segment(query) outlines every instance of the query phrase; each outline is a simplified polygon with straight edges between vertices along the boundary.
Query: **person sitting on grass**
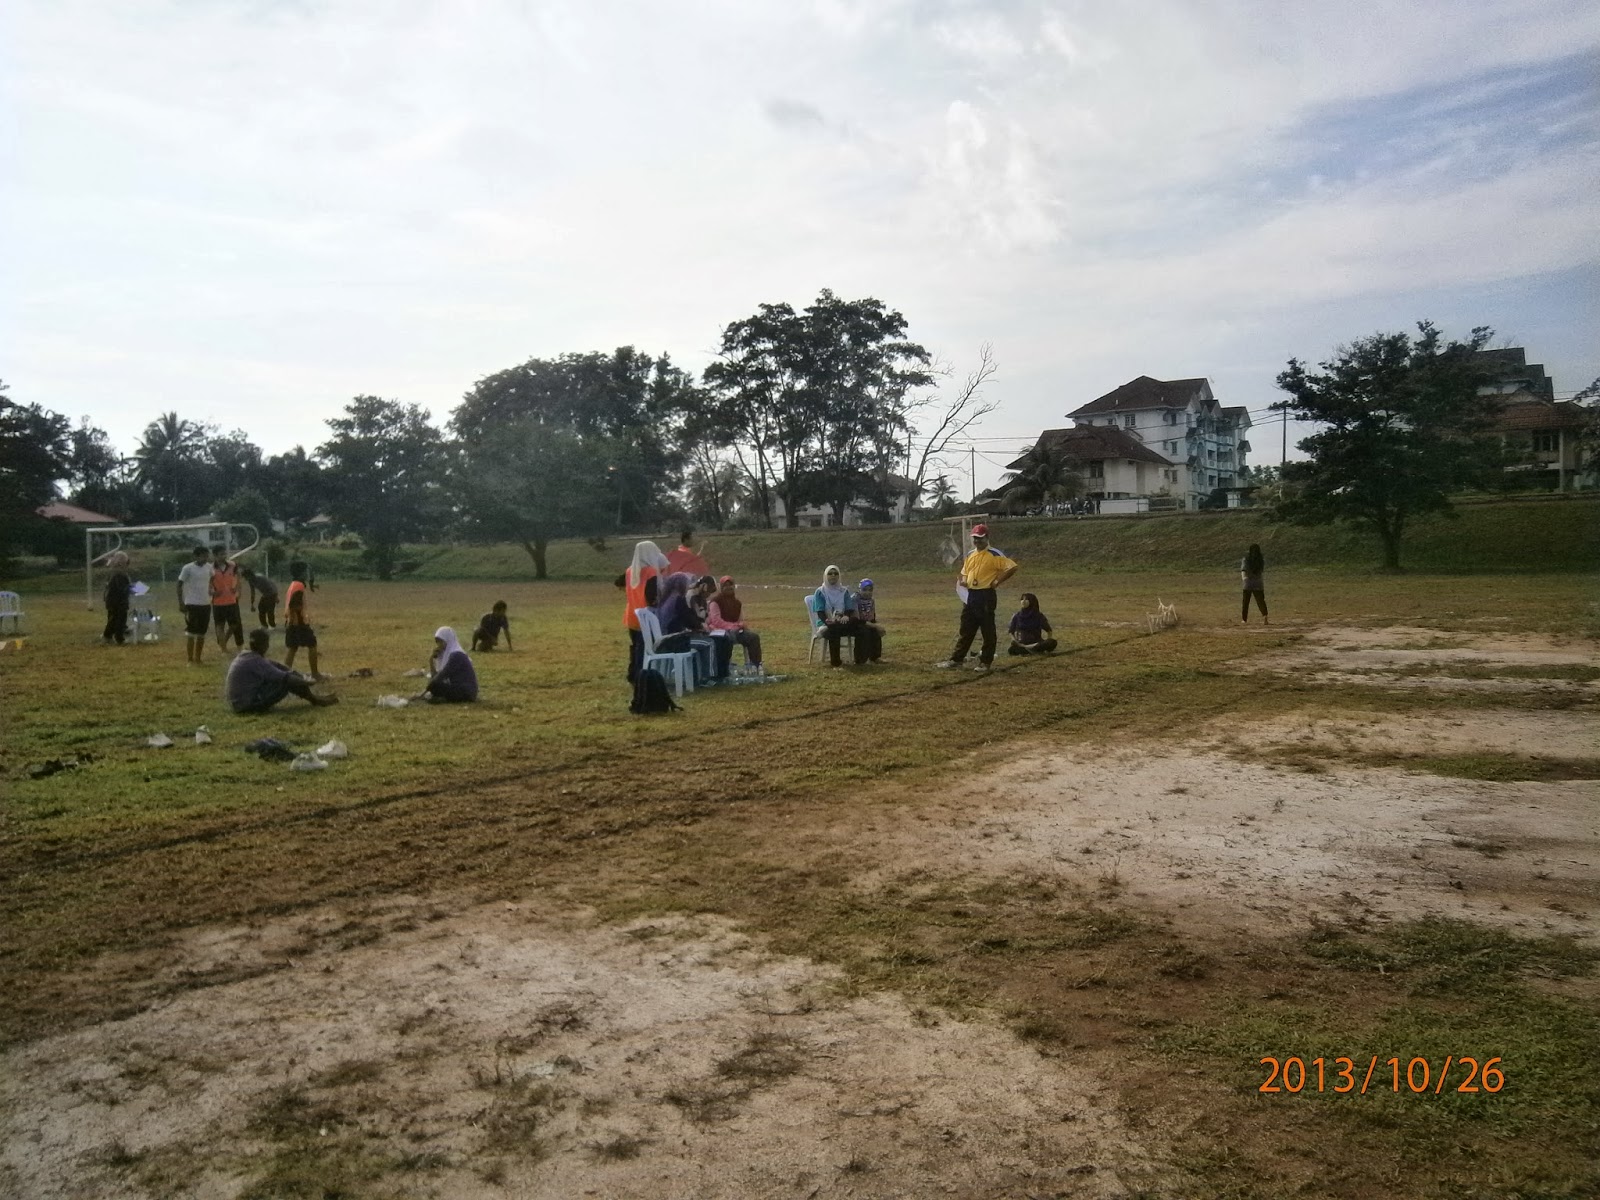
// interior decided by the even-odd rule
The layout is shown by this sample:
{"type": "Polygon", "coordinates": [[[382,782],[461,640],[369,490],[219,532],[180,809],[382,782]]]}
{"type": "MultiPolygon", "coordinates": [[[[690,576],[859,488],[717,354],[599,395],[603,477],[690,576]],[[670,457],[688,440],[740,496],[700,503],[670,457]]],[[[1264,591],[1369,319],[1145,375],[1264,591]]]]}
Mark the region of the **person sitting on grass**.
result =
{"type": "Polygon", "coordinates": [[[1041,612],[1036,595],[1024,592],[1020,597],[1020,604],[1010,623],[1009,629],[1011,641],[1007,652],[1011,655],[1025,655],[1035,653],[1046,653],[1054,651],[1059,643],[1051,636],[1053,630],[1047,617],[1041,612]]]}
{"type": "Polygon", "coordinates": [[[224,689],[225,698],[235,713],[264,713],[289,695],[296,695],[319,707],[339,703],[336,695],[319,695],[313,691],[312,680],[266,657],[271,637],[266,629],[258,628],[249,632],[247,649],[235,656],[228,668],[224,689]]]}
{"type": "Polygon", "coordinates": [[[514,650],[507,614],[507,605],[505,601],[496,601],[492,607],[492,611],[483,615],[474,631],[471,648],[473,652],[496,650],[500,635],[504,633],[508,651],[514,650]]]}
{"type": "MultiPolygon", "coordinates": [[[[855,597],[841,582],[841,573],[838,566],[830,565],[826,568],[823,584],[815,590],[810,602],[828,644],[831,668],[841,669],[839,642],[844,636],[854,637],[859,627],[855,597]]],[[[858,641],[854,646],[858,663],[861,649],[858,641]]]]}
{"type": "Polygon", "coordinates": [[[856,613],[859,622],[854,641],[855,663],[867,662],[877,663],[881,661],[883,637],[883,630],[876,617],[874,582],[870,578],[861,580],[855,597],[856,613]]]}
{"type": "Polygon", "coordinates": [[[434,636],[434,652],[429,661],[430,677],[428,683],[415,699],[436,703],[456,703],[475,702],[478,697],[478,682],[473,665],[468,655],[461,647],[455,631],[450,627],[439,627],[434,636]]]}
{"type": "Polygon", "coordinates": [[[719,590],[710,598],[706,623],[718,645],[718,678],[726,678],[734,645],[743,645],[746,649],[747,663],[758,669],[762,663],[761,638],[742,620],[742,602],[737,595],[734,578],[725,575],[721,578],[719,590]]]}

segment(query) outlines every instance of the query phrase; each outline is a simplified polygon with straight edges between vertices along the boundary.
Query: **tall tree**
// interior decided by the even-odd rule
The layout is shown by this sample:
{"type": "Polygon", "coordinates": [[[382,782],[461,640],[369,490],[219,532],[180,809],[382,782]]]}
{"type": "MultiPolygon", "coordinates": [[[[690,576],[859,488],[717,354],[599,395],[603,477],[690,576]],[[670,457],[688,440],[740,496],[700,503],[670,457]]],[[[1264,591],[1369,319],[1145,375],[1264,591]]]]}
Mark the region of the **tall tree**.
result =
{"type": "Polygon", "coordinates": [[[163,512],[174,518],[185,515],[184,508],[202,504],[203,451],[208,432],[202,424],[181,418],[174,412],[167,412],[147,426],[134,456],[136,460],[135,480],[138,484],[163,512]]]}
{"type": "Polygon", "coordinates": [[[795,525],[812,419],[805,402],[805,364],[800,350],[803,340],[799,317],[788,303],[760,305],[756,315],[729,324],[722,334],[719,360],[708,367],[702,376],[713,394],[705,412],[705,433],[719,444],[732,448],[747,478],[764,526],[772,526],[772,503],[780,494],[784,500],[788,525],[795,525]]]}
{"type": "Polygon", "coordinates": [[[328,504],[328,489],[322,466],[299,445],[286,453],[272,456],[260,467],[260,490],[266,498],[273,516],[286,521],[303,523],[319,515],[328,504]]]}
{"type": "Polygon", "coordinates": [[[56,498],[56,483],[69,474],[70,426],[66,418],[34,404],[20,405],[5,395],[8,386],[0,381],[0,532],[0,551],[25,543],[40,523],[33,510],[56,498]]]}
{"type": "MultiPolygon", "coordinates": [[[[999,401],[984,394],[986,386],[998,370],[991,344],[985,343],[980,347],[978,365],[965,376],[958,388],[942,401],[930,395],[910,405],[911,420],[919,436],[921,452],[908,455],[908,474],[919,497],[927,489],[930,476],[947,467],[952,443],[963,436],[971,426],[999,408],[999,401]]],[[[940,373],[951,376],[953,369],[946,367],[940,373]]],[[[936,503],[944,498],[936,495],[936,503]]]]}
{"type": "Polygon", "coordinates": [[[87,416],[69,434],[68,475],[69,497],[74,503],[94,511],[117,516],[126,516],[130,506],[129,483],[124,462],[104,430],[91,424],[87,416]]]}
{"type": "Polygon", "coordinates": [[[442,506],[441,480],[443,461],[442,439],[423,408],[371,396],[357,396],[345,407],[345,415],[326,421],[334,436],[316,450],[327,471],[331,515],[364,538],[367,555],[381,581],[392,579],[396,551],[405,539],[418,537],[442,506]]]}
{"type": "Polygon", "coordinates": [[[1310,524],[1349,521],[1378,535],[1384,569],[1399,570],[1402,539],[1410,520],[1426,513],[1451,511],[1450,492],[1483,478],[1497,451],[1485,434],[1493,421],[1493,397],[1478,394],[1483,375],[1473,356],[1493,337],[1487,326],[1474,329],[1468,342],[1445,342],[1431,323],[1421,322],[1415,339],[1404,333],[1379,333],[1342,347],[1314,373],[1293,359],[1276,382],[1292,398],[1272,406],[1323,428],[1297,445],[1310,456],[1309,461],[1288,464],[1283,471],[1286,490],[1297,489],[1272,511],[1275,518],[1310,524]]]}

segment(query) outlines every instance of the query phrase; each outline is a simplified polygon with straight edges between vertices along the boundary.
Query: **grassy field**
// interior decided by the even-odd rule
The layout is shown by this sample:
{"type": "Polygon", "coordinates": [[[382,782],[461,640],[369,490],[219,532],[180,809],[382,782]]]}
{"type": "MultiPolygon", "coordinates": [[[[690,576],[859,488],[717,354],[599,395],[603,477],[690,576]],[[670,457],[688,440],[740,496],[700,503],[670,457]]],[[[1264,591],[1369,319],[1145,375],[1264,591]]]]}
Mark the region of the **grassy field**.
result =
{"type": "MultiPolygon", "coordinates": [[[[1063,652],[1046,661],[1006,662],[993,677],[929,670],[955,632],[949,577],[915,569],[865,534],[787,535],[782,556],[873,572],[888,633],[885,666],[836,672],[806,664],[801,598],[821,571],[752,566],[773,534],[714,540],[717,565],[741,572],[748,612],[783,683],[704,691],[673,718],[629,717],[618,594],[608,583],[330,582],[314,596],[325,670],[335,676],[342,706],[318,711],[291,700],[269,716],[234,717],[219,700],[225,656],[186,666],[180,636],[149,647],[104,648],[79,596],[28,596],[32,634],[23,652],[0,658],[5,717],[0,772],[6,780],[0,968],[4,1039],[14,1043],[135,1010],[160,997],[147,968],[104,969],[106,953],[159,960],[174,931],[206,923],[245,921],[339,899],[447,890],[489,900],[554,887],[614,919],[670,911],[722,912],[786,950],[838,965],[853,990],[895,989],[922,1004],[999,1015],[1048,1054],[1071,1048],[1116,1059],[1121,1103],[1150,1126],[1183,1127],[1179,1146],[1198,1195],[1581,1195],[1600,1185],[1591,1154],[1600,1108],[1592,1067],[1599,1031],[1592,995],[1543,988],[1536,977],[1584,976],[1595,955],[1569,940],[1524,941],[1446,924],[1248,944],[1232,959],[1154,924],[1115,893],[1072,895],[1043,880],[955,877],[846,886],[865,867],[801,831],[842,828],[1030,744],[1115,744],[1180,732],[1224,712],[1242,722],[1304,708],[1402,714],[1437,707],[1436,696],[1235,675],[1224,664],[1290,645],[1318,622],[1462,629],[1489,617],[1514,630],[1587,637],[1596,633],[1595,578],[1577,573],[1375,576],[1307,569],[1275,571],[1270,582],[1275,625],[1240,634],[1231,564],[1247,517],[1216,546],[1219,572],[1030,569],[1024,577],[1063,636],[1063,652]],[[1521,1066],[1515,1093],[1485,1102],[1262,1105],[1253,1087],[1262,1048],[1401,1043],[1419,1052],[1492,1044],[1521,1066]],[[474,707],[378,709],[375,697],[415,686],[400,673],[425,661],[435,625],[466,631],[495,598],[509,601],[517,650],[477,658],[484,700],[474,707]],[[353,756],[320,774],[298,775],[240,752],[244,741],[270,734],[306,749],[338,736],[353,756]],[[1142,622],[1159,594],[1185,615],[1181,631],[1149,637],[1142,622]],[[83,765],[36,781],[27,768],[54,757],[83,765]],[[178,742],[164,751],[141,745],[157,730],[178,742]],[[192,744],[201,723],[216,741],[192,744]]],[[[1036,524],[1007,527],[1005,547],[1026,559],[1036,524]]],[[[1560,708],[1573,699],[1532,693],[1493,703],[1560,708]]],[[[1122,523],[1101,538],[1146,536],[1153,523],[1122,523]]],[[[1160,551],[1128,540],[1121,557],[1160,551]]]]}

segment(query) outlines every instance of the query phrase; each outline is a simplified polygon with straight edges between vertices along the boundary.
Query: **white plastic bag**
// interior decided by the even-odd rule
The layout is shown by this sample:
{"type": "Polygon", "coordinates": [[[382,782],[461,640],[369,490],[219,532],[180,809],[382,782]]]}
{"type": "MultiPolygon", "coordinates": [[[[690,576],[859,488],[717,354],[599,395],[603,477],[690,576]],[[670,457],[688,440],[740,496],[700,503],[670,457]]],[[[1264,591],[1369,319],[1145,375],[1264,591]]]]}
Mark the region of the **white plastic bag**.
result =
{"type": "Polygon", "coordinates": [[[303,753],[296,756],[289,766],[291,770],[299,772],[307,772],[325,770],[329,764],[314,754],[303,753]]]}
{"type": "Polygon", "coordinates": [[[405,707],[409,702],[406,698],[392,694],[378,696],[374,704],[378,707],[397,709],[405,707]]]}
{"type": "Polygon", "coordinates": [[[402,677],[408,678],[419,677],[427,677],[428,671],[422,668],[411,668],[402,673],[402,677]]]}
{"type": "Polygon", "coordinates": [[[151,748],[167,748],[171,747],[175,744],[173,740],[164,733],[159,732],[152,735],[146,739],[146,745],[151,748]]]}
{"type": "Polygon", "coordinates": [[[207,745],[213,743],[213,738],[207,726],[203,725],[196,730],[194,737],[194,741],[196,745],[207,745]]]}
{"type": "Polygon", "coordinates": [[[336,760],[348,758],[350,753],[346,744],[336,738],[319,747],[315,752],[316,756],[325,760],[336,760]]]}

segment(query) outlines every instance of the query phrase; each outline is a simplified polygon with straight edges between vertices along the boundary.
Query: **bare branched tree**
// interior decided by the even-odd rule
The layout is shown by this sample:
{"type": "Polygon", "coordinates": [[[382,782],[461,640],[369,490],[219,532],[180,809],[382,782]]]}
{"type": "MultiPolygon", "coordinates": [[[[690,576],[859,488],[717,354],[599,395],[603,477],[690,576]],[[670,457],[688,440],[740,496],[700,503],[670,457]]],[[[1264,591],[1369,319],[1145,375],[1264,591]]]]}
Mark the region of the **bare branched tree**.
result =
{"type": "MultiPolygon", "coordinates": [[[[921,453],[915,456],[915,469],[909,473],[914,485],[913,499],[921,496],[930,475],[947,466],[945,457],[952,442],[964,434],[969,427],[998,408],[999,401],[982,397],[983,389],[998,370],[991,343],[981,345],[978,364],[965,378],[958,390],[941,403],[936,394],[925,397],[912,404],[908,414],[915,428],[917,414],[926,412],[932,427],[923,442],[921,453]]],[[[943,373],[952,376],[954,368],[946,368],[943,373]]]]}

